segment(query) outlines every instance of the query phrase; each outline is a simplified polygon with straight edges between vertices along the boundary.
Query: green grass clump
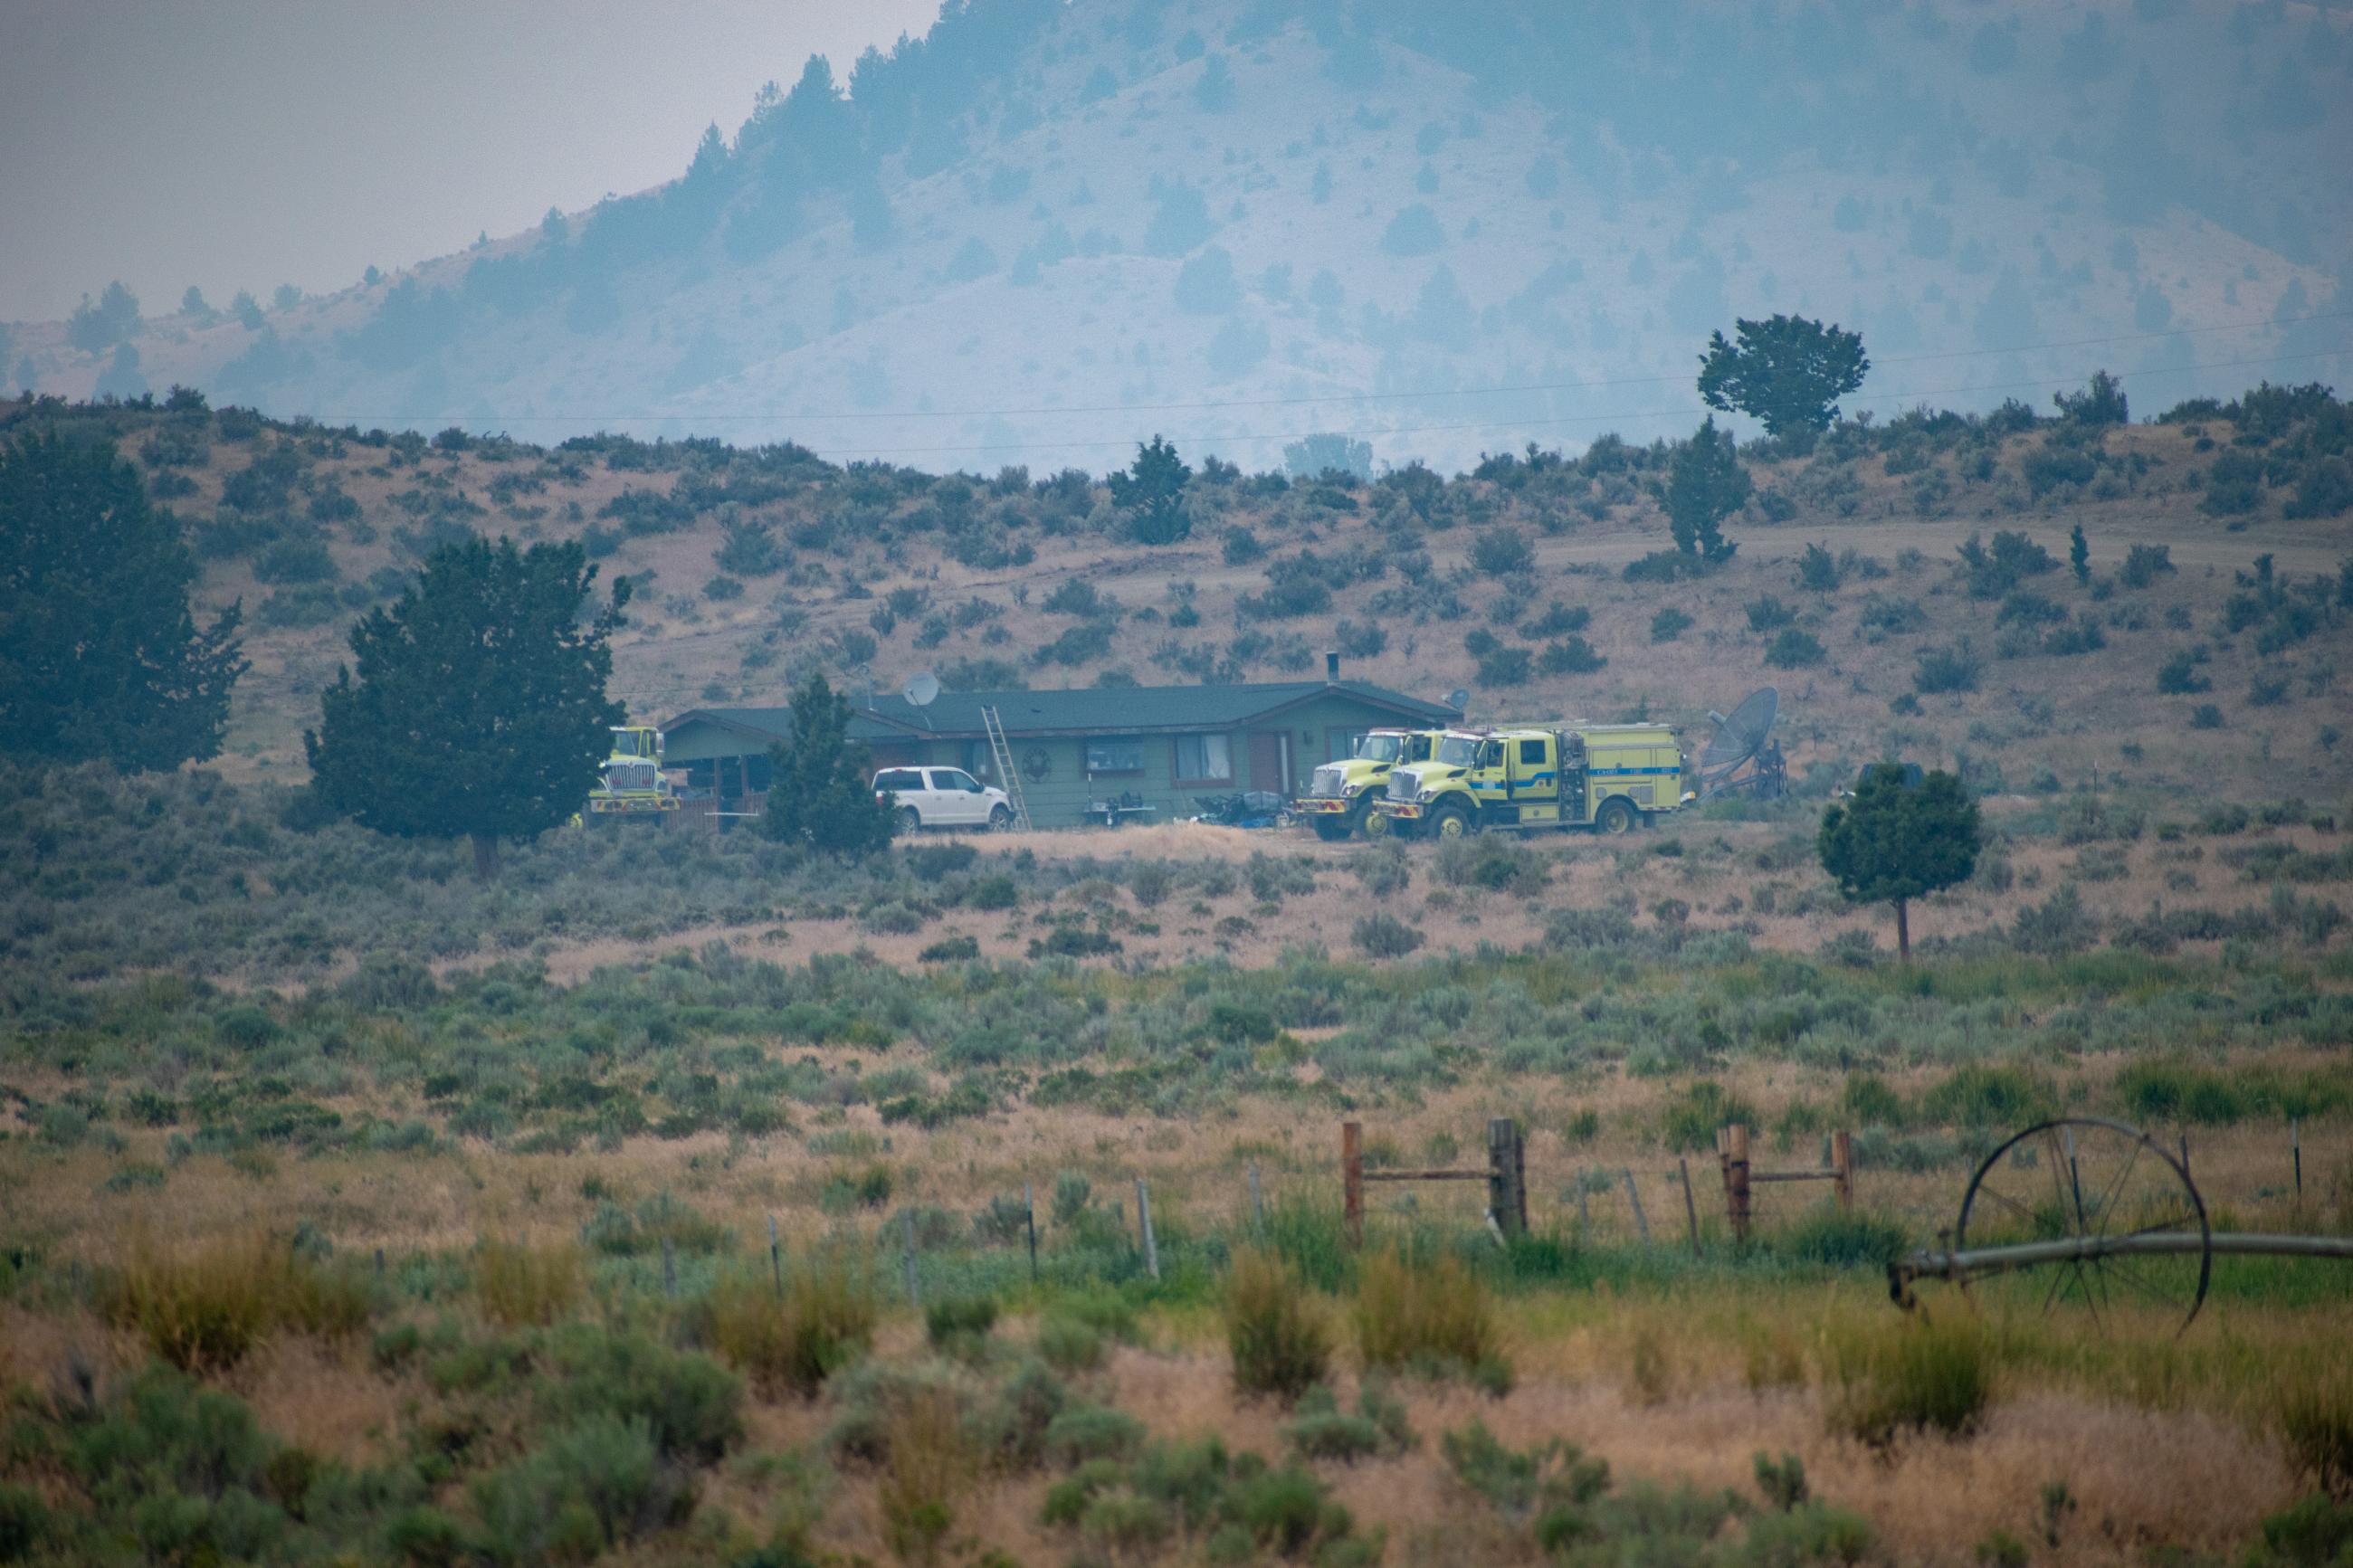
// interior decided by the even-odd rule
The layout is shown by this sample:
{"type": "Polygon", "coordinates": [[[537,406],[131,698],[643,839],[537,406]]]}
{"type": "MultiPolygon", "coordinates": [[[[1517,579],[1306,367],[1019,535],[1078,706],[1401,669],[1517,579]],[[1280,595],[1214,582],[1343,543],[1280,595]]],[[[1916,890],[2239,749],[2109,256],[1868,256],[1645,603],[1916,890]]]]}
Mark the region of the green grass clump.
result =
{"type": "Polygon", "coordinates": [[[2283,1446],[2293,1466],[2322,1491],[2339,1500],[2353,1501],[2353,1373],[2333,1369],[2324,1375],[2297,1379],[2282,1390],[2275,1417],[2283,1446]]]}
{"type": "Polygon", "coordinates": [[[1975,1430],[1994,1401],[1996,1376],[1995,1353],[1989,1339],[1974,1320],[1962,1316],[1914,1315],[1839,1324],[1826,1338],[1825,1371],[1830,1394],[1828,1417],[1831,1427],[1870,1444],[1883,1445],[1907,1432],[1925,1431],[1959,1437],[1975,1430]]]}
{"type": "Polygon", "coordinates": [[[996,1325],[1000,1311],[995,1299],[984,1296],[947,1297],[928,1306],[925,1310],[927,1341],[935,1351],[968,1355],[987,1341],[996,1325]]]}
{"type": "Polygon", "coordinates": [[[1771,1250],[1793,1260],[1840,1268],[1883,1267],[1902,1254],[1910,1246],[1911,1235],[1903,1225],[1874,1215],[1842,1210],[1827,1202],[1813,1208],[1769,1238],[1771,1250]]]}
{"type": "Polygon", "coordinates": [[[1248,1249],[1235,1256],[1226,1283],[1224,1317],[1236,1387],[1244,1393],[1293,1400],[1326,1378],[1332,1339],[1324,1311],[1296,1276],[1273,1254],[1248,1249]]]}
{"type": "Polygon", "coordinates": [[[1330,1390],[1320,1385],[1303,1394],[1283,1431],[1286,1442],[1303,1458],[1351,1462],[1370,1457],[1392,1457],[1410,1451],[1419,1441],[1409,1424],[1407,1410],[1379,1378],[1368,1376],[1360,1389],[1355,1412],[1343,1411],[1330,1390]]]}

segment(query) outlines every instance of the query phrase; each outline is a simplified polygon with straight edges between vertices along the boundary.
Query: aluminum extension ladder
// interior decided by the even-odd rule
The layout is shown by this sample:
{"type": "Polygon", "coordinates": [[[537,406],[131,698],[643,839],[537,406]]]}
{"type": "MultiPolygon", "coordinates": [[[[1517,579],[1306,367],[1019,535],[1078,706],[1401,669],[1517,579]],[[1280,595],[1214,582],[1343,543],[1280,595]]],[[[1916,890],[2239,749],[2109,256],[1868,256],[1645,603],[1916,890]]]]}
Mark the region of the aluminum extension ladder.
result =
{"type": "Polygon", "coordinates": [[[994,705],[984,705],[981,710],[985,730],[998,783],[1007,792],[1012,806],[1015,829],[1022,831],[1031,830],[1032,825],[1026,805],[1019,773],[1014,766],[1009,746],[998,710],[994,705]]]}

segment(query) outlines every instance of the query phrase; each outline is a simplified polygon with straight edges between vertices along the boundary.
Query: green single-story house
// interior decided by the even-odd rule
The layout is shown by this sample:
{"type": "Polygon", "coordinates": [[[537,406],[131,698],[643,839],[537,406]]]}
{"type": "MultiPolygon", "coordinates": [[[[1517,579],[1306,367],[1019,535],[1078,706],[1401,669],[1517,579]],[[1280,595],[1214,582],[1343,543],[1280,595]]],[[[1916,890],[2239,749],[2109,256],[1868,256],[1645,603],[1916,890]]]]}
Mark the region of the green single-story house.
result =
{"type": "MultiPolygon", "coordinates": [[[[1001,788],[982,710],[995,708],[1032,823],[1043,828],[1102,820],[1104,805],[1126,805],[1128,820],[1172,820],[1197,813],[1199,797],[1253,789],[1295,795],[1317,764],[1350,754],[1355,737],[1374,727],[1438,727],[1460,721],[1459,710],[1339,675],[1335,658],[1324,681],[943,693],[921,708],[901,696],[854,696],[849,734],[871,749],[875,766],[953,765],[1001,788]]],[[[791,738],[788,709],[729,707],[690,710],[663,724],[665,764],[685,772],[688,807],[724,814],[757,813],[765,804],[770,747],[791,738]]]]}

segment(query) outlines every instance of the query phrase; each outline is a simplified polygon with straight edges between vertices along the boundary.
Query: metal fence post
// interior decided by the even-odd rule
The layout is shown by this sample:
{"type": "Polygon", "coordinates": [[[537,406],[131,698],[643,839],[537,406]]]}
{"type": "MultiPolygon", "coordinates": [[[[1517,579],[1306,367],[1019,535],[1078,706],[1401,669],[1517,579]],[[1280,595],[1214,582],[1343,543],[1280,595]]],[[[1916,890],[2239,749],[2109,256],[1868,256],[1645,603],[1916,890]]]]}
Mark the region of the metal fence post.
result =
{"type": "Polygon", "coordinates": [[[1159,1280],[1161,1275],[1148,1200],[1148,1190],[1143,1177],[1139,1176],[1135,1180],[1140,1227],[1147,1270],[1155,1280],[1159,1280]]]}

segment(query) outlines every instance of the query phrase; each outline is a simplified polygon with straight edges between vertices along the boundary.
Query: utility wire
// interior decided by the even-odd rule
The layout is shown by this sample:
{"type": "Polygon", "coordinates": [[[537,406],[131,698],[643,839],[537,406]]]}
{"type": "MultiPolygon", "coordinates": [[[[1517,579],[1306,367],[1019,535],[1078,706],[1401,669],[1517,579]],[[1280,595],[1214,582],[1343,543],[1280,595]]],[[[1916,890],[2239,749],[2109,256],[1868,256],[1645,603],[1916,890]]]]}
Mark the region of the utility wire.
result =
{"type": "MultiPolygon", "coordinates": [[[[1421,401],[1441,398],[1577,391],[1625,386],[1673,384],[1694,379],[1687,373],[1654,375],[1412,391],[1333,393],[1277,397],[939,410],[760,410],[588,415],[560,413],[496,416],[493,422],[504,425],[533,423],[606,424],[773,421],[796,424],[859,420],[984,418],[1167,412],[1302,405],[1347,402],[1421,401]]],[[[2353,318],[2353,310],[2149,331],[2052,341],[2014,347],[1945,351],[1875,359],[1873,367],[2039,353],[2060,349],[2143,342],[2353,318]]],[[[315,416],[324,423],[386,423],[385,416],[337,413],[315,416]]]]}
{"type": "MultiPolygon", "coordinates": [[[[1523,419],[1504,419],[1425,425],[1264,434],[1200,432],[1166,437],[1174,443],[1196,445],[1296,441],[1312,435],[1335,435],[1348,437],[1388,437],[1502,429],[1516,431],[1588,424],[1696,416],[1711,411],[1699,404],[1673,407],[1523,419]]],[[[1125,449],[1136,444],[1132,437],[1095,440],[1040,439],[986,444],[885,447],[841,447],[818,451],[819,457],[864,458],[1025,451],[1125,449]]],[[[2348,351],[2327,351],[2297,355],[2275,355],[2117,373],[2119,380],[2337,358],[2348,351]]],[[[1904,391],[1883,395],[1873,401],[1925,399],[1970,392],[2031,389],[2073,384],[2080,376],[2061,376],[1904,391]]]]}

